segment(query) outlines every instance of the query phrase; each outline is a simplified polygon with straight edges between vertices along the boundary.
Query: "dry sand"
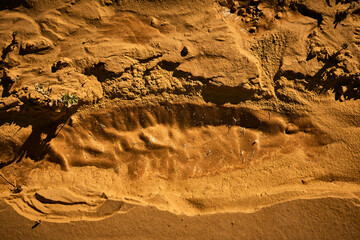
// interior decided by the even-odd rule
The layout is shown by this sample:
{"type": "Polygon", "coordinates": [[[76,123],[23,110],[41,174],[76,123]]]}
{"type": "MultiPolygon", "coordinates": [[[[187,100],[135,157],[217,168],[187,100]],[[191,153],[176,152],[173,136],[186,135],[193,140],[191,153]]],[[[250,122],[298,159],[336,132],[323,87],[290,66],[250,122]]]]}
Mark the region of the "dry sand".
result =
{"type": "Polygon", "coordinates": [[[0,46],[3,50],[0,61],[0,173],[11,183],[22,187],[18,193],[5,180],[0,179],[0,239],[7,239],[101,239],[360,239],[360,5],[357,0],[283,1],[148,0],[3,0],[0,4],[0,46]]]}

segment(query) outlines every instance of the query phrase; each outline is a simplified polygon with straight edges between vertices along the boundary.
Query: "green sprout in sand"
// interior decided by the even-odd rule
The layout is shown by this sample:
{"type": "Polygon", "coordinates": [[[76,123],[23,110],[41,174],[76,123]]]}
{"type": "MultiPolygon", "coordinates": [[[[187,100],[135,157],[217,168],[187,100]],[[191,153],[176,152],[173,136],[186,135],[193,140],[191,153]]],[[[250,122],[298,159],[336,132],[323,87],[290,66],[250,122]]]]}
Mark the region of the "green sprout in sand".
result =
{"type": "Polygon", "coordinates": [[[61,97],[60,102],[62,102],[65,106],[69,108],[74,105],[77,105],[79,99],[77,95],[73,94],[65,93],[67,94],[65,94],[61,97]]]}
{"type": "Polygon", "coordinates": [[[41,94],[47,97],[49,96],[52,91],[52,90],[49,86],[47,90],[46,91],[42,84],[38,83],[35,83],[35,90],[41,94]]]}

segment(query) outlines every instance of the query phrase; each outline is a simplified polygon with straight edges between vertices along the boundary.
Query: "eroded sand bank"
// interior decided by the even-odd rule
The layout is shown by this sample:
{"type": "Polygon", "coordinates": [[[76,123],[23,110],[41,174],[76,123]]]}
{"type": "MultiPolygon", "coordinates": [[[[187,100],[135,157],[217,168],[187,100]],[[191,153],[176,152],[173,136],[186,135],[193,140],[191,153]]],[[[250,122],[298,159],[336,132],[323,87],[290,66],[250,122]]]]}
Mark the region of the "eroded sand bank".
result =
{"type": "MultiPolygon", "coordinates": [[[[180,227],[177,217],[181,216],[191,221],[210,221],[211,227],[216,225],[216,219],[239,218],[253,218],[274,219],[271,215],[290,206],[300,215],[302,203],[314,210],[321,201],[321,220],[325,227],[328,215],[345,216],[344,222],[351,222],[352,217],[358,216],[360,191],[360,76],[359,67],[360,5],[355,1],[107,1],[27,0],[23,1],[6,1],[0,4],[0,45],[3,49],[0,64],[0,172],[11,182],[22,186],[21,193],[14,193],[5,181],[0,182],[2,206],[10,205],[17,213],[30,220],[56,224],[61,230],[69,220],[92,227],[85,222],[106,221],[136,214],[168,214],[170,224],[180,227]],[[323,208],[325,203],[340,209],[350,206],[352,214],[338,215],[323,208]]],[[[360,234],[353,221],[349,228],[341,228],[352,238],[360,234]]],[[[270,233],[280,237],[287,224],[278,222],[279,231],[270,233]]],[[[248,237],[271,236],[265,231],[248,237]]],[[[313,229],[304,227],[303,233],[306,238],[313,229]]],[[[1,217],[17,215],[12,211],[7,210],[1,217]]],[[[259,222],[250,220],[253,228],[260,228],[259,222]]],[[[285,233],[284,238],[293,237],[292,233],[285,233]]],[[[282,217],[288,219],[294,218],[295,214],[282,217]]],[[[139,237],[148,238],[139,231],[139,237]]],[[[229,233],[225,238],[235,237],[229,233]]]]}

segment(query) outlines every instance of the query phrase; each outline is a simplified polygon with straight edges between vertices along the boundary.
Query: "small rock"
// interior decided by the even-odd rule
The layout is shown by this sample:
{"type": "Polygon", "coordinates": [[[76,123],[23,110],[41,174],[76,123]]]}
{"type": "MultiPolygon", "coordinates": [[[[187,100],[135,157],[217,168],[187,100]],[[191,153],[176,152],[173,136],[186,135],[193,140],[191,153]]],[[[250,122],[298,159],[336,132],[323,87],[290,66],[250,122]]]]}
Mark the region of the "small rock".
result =
{"type": "Polygon", "coordinates": [[[246,83],[242,84],[242,86],[244,89],[251,90],[252,88],[250,84],[249,83],[246,83]]]}
{"type": "Polygon", "coordinates": [[[246,9],[244,8],[240,8],[237,14],[240,16],[242,16],[246,15],[246,9]]]}
{"type": "Polygon", "coordinates": [[[106,199],[108,199],[107,195],[103,192],[100,197],[106,199]]]}
{"type": "Polygon", "coordinates": [[[156,27],[158,27],[160,25],[160,21],[156,18],[154,18],[156,17],[152,18],[151,22],[151,26],[156,27]]]}
{"type": "Polygon", "coordinates": [[[255,33],[257,29],[255,26],[254,26],[250,28],[249,31],[251,33],[255,33]]]}
{"type": "Polygon", "coordinates": [[[286,127],[285,129],[285,133],[288,134],[294,134],[298,132],[299,130],[297,126],[291,123],[289,123],[286,127]]]}
{"type": "Polygon", "coordinates": [[[164,26],[169,25],[171,24],[165,20],[163,20],[160,26],[164,26]]]}
{"type": "Polygon", "coordinates": [[[22,185],[16,185],[14,189],[12,191],[15,193],[19,193],[23,190],[21,186],[22,185]]]}
{"type": "Polygon", "coordinates": [[[341,86],[340,91],[339,90],[340,94],[345,94],[343,93],[347,92],[348,89],[347,86],[341,86]]]}
{"type": "Polygon", "coordinates": [[[70,65],[71,61],[69,58],[62,58],[55,63],[53,65],[51,68],[52,72],[56,72],[56,71],[64,68],[70,65]]]}
{"type": "Polygon", "coordinates": [[[280,12],[278,12],[275,16],[276,19],[278,19],[282,18],[282,13],[280,12]]]}
{"type": "Polygon", "coordinates": [[[104,0],[104,4],[107,6],[109,6],[113,4],[113,1],[111,0],[104,0]]]}
{"type": "Polygon", "coordinates": [[[253,84],[260,84],[260,79],[258,78],[252,78],[254,79],[250,79],[250,83],[253,84]]]}
{"type": "Polygon", "coordinates": [[[138,75],[138,73],[137,69],[133,69],[133,71],[132,75],[135,77],[139,76],[138,75]]]}

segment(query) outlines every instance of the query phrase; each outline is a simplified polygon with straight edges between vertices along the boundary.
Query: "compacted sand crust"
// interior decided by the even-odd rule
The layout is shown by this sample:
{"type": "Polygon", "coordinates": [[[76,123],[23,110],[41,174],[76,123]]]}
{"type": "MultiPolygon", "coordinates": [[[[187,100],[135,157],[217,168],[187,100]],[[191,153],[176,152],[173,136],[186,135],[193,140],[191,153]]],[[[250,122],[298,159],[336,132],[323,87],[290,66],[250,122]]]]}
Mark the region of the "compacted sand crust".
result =
{"type": "Polygon", "coordinates": [[[0,4],[0,46],[2,50],[0,62],[0,172],[9,182],[22,187],[18,191],[1,179],[0,184],[0,239],[102,239],[360,239],[360,3],[349,0],[248,1],[184,0],[2,0],[0,4]]]}

